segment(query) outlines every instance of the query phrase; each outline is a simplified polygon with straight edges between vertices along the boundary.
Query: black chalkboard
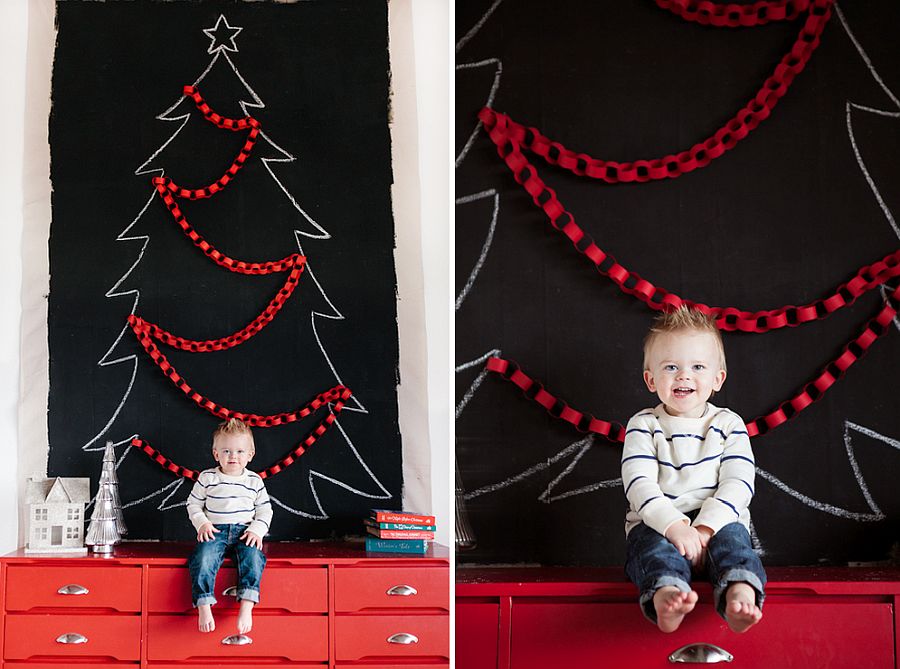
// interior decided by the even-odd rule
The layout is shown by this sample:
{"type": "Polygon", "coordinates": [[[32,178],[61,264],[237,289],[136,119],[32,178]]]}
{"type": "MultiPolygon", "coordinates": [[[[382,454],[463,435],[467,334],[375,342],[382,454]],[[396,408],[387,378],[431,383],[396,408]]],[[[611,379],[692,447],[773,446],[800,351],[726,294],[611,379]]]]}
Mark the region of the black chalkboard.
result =
{"type": "MultiPolygon", "coordinates": [[[[641,342],[654,312],[597,272],[548,221],[514,179],[482,129],[475,133],[478,110],[490,99],[494,108],[576,151],[607,160],[627,161],[676,153],[710,136],[750,100],[797,37],[802,19],[739,30],[688,23],[649,0],[601,3],[584,0],[461,0],[457,2],[456,141],[456,266],[457,456],[467,512],[478,547],[459,556],[464,562],[617,565],[624,563],[624,498],[619,479],[620,446],[579,433],[546,413],[496,374],[482,375],[479,359],[496,349],[577,409],[623,423],[638,410],[657,402],[640,380],[641,342]]],[[[768,119],[732,150],[705,168],[673,180],[614,185],[579,177],[530,155],[541,177],[601,248],[652,282],[694,301],[755,311],[814,301],[898,247],[900,200],[900,67],[894,31],[900,17],[898,3],[879,0],[842,5],[826,26],[818,49],[768,119]]],[[[896,387],[900,366],[900,326],[895,319],[886,335],[823,398],[791,421],[753,440],[759,473],[752,513],[756,540],[768,564],[811,564],[885,560],[900,535],[900,497],[895,493],[900,464],[900,404],[896,387]]],[[[726,333],[729,377],[715,401],[752,420],[792,396],[822,369],[883,305],[882,292],[875,290],[822,321],[762,334],[726,333]]]]}
{"type": "MultiPolygon", "coordinates": [[[[131,311],[177,335],[192,339],[219,339],[244,327],[262,311],[286,279],[285,272],[255,277],[230,272],[208,260],[183,234],[150,183],[160,173],[191,189],[211,183],[224,173],[246,140],[248,131],[230,132],[208,123],[182,89],[193,83],[216,113],[237,119],[250,112],[261,123],[262,133],[242,170],[214,198],[177,201],[190,225],[224,254],[249,262],[276,260],[300,251],[309,259],[298,288],[269,326],[242,344],[223,351],[195,353],[159,346],[178,372],[199,392],[225,407],[259,415],[293,410],[340,381],[355,392],[337,423],[291,466],[266,481],[277,506],[270,539],[329,537],[362,530],[360,520],[372,506],[395,508],[400,505],[402,481],[396,393],[398,356],[394,235],[390,195],[389,76],[386,2],[59,2],[50,127],[53,195],[51,232],[49,474],[92,477],[95,489],[105,440],[116,442],[120,488],[131,539],[185,539],[193,535],[183,507],[191,482],[172,475],[128,443],[136,434],[176,463],[195,470],[212,466],[209,436],[220,419],[196,406],[162,375],[124,324],[131,311]]],[[[326,414],[326,408],[296,423],[254,431],[258,451],[250,468],[260,470],[285,456],[326,414]]]]}

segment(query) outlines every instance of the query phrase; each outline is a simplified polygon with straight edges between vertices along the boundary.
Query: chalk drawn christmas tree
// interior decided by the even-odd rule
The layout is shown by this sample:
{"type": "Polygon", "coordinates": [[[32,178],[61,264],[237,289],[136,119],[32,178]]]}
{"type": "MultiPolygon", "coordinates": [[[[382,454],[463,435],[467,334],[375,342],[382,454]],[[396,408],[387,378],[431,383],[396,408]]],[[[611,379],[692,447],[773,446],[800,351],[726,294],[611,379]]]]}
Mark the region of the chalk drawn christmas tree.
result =
{"type": "Polygon", "coordinates": [[[330,518],[316,485],[326,481],[333,489],[328,493],[351,495],[361,514],[376,501],[394,497],[380,482],[336,417],[344,408],[364,422],[369,411],[344,385],[320,334],[321,324],[345,319],[317,279],[301,242],[328,243],[331,235],[308,214],[279,179],[277,168],[296,159],[267,136],[253,113],[266,107],[238,70],[228,53],[237,53],[235,38],[242,31],[220,15],[214,26],[203,31],[211,39],[209,65],[157,119],[177,127],[135,173],[152,182],[152,194],[134,219],[116,239],[142,245],[135,261],[107,293],[106,298],[131,297],[133,303],[127,324],[99,362],[100,367],[129,366],[133,369],[119,403],[101,430],[81,447],[102,452],[104,439],[112,439],[120,450],[118,463],[141,468],[134,476],[120,476],[124,508],[144,505],[143,514],[182,506],[190,486],[183,483],[210,465],[208,434],[216,423],[234,415],[255,427],[258,454],[249,467],[266,477],[274,503],[289,514],[285,536],[309,534],[297,524],[330,518]],[[129,402],[159,395],[160,413],[136,415],[129,402]],[[191,280],[175,286],[165,278],[174,266],[191,280]],[[136,462],[140,448],[163,468],[136,462]],[[278,436],[264,446],[261,432],[270,426],[278,436]],[[205,396],[209,383],[229,396],[205,396]],[[321,438],[302,467],[293,465],[321,438]],[[266,202],[265,215],[256,215],[255,200],[266,202]],[[175,406],[183,420],[166,420],[175,406]]]}

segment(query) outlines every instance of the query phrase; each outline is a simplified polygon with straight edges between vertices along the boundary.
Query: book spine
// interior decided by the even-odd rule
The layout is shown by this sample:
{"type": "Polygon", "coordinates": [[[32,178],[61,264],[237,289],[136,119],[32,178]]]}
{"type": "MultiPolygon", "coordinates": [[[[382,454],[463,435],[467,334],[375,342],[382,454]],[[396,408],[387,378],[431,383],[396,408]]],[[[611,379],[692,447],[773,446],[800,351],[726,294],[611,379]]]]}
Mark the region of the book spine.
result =
{"type": "Polygon", "coordinates": [[[434,532],[426,531],[400,530],[385,530],[372,527],[368,527],[368,532],[381,539],[401,539],[424,540],[430,540],[434,539],[434,532]]]}
{"type": "Polygon", "coordinates": [[[426,543],[422,540],[400,541],[383,540],[372,537],[367,537],[365,543],[367,552],[413,553],[425,553],[427,549],[426,543]]]}
{"type": "Polygon", "coordinates": [[[402,530],[425,531],[433,532],[436,530],[436,526],[432,525],[424,525],[404,523],[378,523],[379,527],[384,530],[402,530]]]}
{"type": "Polygon", "coordinates": [[[367,526],[379,528],[385,530],[405,530],[428,531],[433,532],[437,530],[435,525],[427,525],[403,523],[379,523],[370,518],[365,518],[364,522],[367,526]]]}
{"type": "Polygon", "coordinates": [[[423,515],[385,511],[373,511],[374,517],[377,522],[404,523],[410,524],[431,525],[435,525],[435,517],[423,515]]]}

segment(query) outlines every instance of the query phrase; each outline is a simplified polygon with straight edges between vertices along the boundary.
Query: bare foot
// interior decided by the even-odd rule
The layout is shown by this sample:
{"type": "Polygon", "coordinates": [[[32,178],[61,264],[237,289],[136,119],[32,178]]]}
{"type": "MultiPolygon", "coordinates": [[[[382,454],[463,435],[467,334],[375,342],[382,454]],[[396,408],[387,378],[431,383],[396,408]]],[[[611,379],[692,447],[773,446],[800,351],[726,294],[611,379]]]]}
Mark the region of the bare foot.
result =
{"type": "Polygon", "coordinates": [[[211,606],[207,604],[202,604],[197,606],[199,618],[199,631],[206,633],[211,632],[215,630],[215,623],[211,609],[211,606]]]}
{"type": "Polygon", "coordinates": [[[664,586],[656,591],[653,598],[653,602],[657,617],[657,624],[660,630],[666,633],[674,632],[680,625],[685,615],[693,610],[698,598],[697,592],[691,591],[686,593],[673,586],[664,586]]]}
{"type": "Polygon", "coordinates": [[[239,634],[245,634],[252,630],[252,611],[254,604],[252,601],[244,599],[240,601],[238,618],[237,621],[237,629],[239,634]]]}
{"type": "Polygon", "coordinates": [[[749,584],[742,582],[738,582],[730,585],[726,593],[725,619],[729,627],[733,632],[742,633],[760,621],[762,613],[755,603],[755,592],[749,584]]]}

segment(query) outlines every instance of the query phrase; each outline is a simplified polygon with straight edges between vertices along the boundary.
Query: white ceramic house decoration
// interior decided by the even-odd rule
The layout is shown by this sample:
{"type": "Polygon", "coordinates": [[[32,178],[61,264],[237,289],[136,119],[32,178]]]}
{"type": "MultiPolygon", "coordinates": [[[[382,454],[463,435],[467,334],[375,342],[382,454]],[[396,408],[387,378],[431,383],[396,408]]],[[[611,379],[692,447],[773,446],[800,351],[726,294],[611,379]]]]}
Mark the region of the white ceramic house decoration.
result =
{"type": "Polygon", "coordinates": [[[66,553],[85,554],[87,550],[84,545],[85,504],[89,502],[89,478],[66,478],[62,477],[44,478],[32,477],[27,482],[26,494],[27,516],[27,538],[26,553],[66,553]]]}

